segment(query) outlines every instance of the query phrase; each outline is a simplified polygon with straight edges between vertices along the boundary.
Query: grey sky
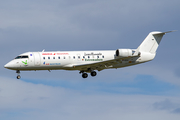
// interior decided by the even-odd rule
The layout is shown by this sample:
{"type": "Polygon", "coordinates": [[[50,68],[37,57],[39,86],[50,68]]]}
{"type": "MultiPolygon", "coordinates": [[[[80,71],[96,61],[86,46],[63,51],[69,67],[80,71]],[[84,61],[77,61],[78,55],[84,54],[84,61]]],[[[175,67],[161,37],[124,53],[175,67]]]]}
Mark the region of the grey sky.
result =
{"type": "Polygon", "coordinates": [[[180,18],[179,14],[180,8],[180,0],[153,0],[149,1],[145,0],[85,0],[33,0],[29,1],[19,0],[0,0],[0,49],[1,53],[0,74],[0,119],[7,120],[13,119],[23,120],[42,119],[46,120],[51,119],[75,119],[79,120],[102,119],[107,120],[112,119],[117,120],[122,119],[129,120],[136,117],[138,120],[151,119],[157,120],[161,119],[166,120],[172,119],[179,120],[180,96],[179,92],[180,78],[179,46],[180,42],[179,38],[180,18]],[[26,72],[21,72],[22,80],[15,80],[16,75],[15,71],[4,69],[4,65],[19,54],[30,51],[42,51],[44,48],[46,51],[81,50],[115,50],[119,48],[137,48],[150,31],[160,31],[164,32],[170,30],[179,30],[172,33],[166,34],[163,38],[158,50],[156,58],[152,61],[144,64],[115,70],[106,70],[98,73],[97,77],[93,78],[89,77],[85,82],[78,73],[78,71],[52,71],[50,74],[48,71],[26,72]],[[172,109],[158,109],[168,107],[163,104],[169,105],[172,109]]]}

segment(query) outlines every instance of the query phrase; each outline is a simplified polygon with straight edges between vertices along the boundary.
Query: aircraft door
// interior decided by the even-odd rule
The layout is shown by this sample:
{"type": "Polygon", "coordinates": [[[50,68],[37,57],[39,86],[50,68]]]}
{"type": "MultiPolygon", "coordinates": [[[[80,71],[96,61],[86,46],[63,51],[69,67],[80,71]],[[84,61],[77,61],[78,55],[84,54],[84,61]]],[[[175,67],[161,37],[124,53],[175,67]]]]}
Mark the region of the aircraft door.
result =
{"type": "Polygon", "coordinates": [[[41,59],[40,58],[40,53],[39,52],[35,52],[33,53],[34,57],[34,65],[36,66],[40,66],[41,59]]]}

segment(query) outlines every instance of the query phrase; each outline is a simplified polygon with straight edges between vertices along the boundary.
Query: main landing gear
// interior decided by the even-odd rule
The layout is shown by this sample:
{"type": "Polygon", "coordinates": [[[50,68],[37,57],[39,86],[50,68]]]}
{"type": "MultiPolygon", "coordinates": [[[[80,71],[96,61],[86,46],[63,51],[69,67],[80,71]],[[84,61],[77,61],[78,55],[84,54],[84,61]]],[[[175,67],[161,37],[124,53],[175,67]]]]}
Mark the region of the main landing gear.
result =
{"type": "Polygon", "coordinates": [[[16,71],[17,75],[17,79],[20,79],[21,78],[20,74],[20,70],[18,70],[16,71]]]}
{"type": "MultiPolygon", "coordinates": [[[[78,72],[81,74],[82,72],[82,77],[85,78],[89,77],[88,76],[88,74],[86,72],[82,71],[78,72]]],[[[93,77],[97,75],[98,74],[94,71],[91,71],[91,76],[93,77]]]]}

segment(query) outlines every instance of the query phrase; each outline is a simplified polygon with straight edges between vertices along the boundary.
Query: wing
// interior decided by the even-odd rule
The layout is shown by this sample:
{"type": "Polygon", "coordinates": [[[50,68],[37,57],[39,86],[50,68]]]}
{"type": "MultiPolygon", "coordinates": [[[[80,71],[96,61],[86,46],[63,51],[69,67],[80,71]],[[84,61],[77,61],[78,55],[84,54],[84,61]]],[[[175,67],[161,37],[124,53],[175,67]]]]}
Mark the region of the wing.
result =
{"type": "Polygon", "coordinates": [[[73,65],[73,69],[74,68],[81,71],[89,72],[89,69],[96,70],[100,71],[104,69],[117,68],[116,66],[120,64],[122,64],[123,61],[127,61],[133,64],[133,63],[132,61],[128,61],[129,59],[136,58],[138,59],[139,57],[139,55],[134,56],[121,58],[118,58],[110,60],[99,62],[88,64],[83,64],[73,65]]]}

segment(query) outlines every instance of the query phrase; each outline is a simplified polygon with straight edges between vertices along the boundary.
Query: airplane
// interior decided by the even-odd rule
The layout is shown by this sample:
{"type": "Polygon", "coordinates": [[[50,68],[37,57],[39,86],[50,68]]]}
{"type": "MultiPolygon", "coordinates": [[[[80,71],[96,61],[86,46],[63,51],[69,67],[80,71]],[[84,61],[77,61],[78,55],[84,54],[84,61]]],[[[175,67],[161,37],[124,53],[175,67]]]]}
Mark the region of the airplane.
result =
{"type": "Polygon", "coordinates": [[[115,69],[130,66],[139,64],[144,63],[150,61],[154,59],[156,55],[156,51],[160,43],[162,38],[166,33],[172,32],[174,31],[162,32],[158,32],[154,31],[156,32],[150,32],[148,35],[140,45],[137,49],[121,49],[113,50],[91,51],[51,51],[33,52],[28,52],[21,54],[11,61],[5,65],[4,66],[5,68],[13,70],[16,70],[17,75],[17,79],[21,79],[20,72],[21,71],[27,71],[48,70],[48,71],[55,70],[76,70],[81,71],[78,73],[82,74],[83,79],[88,77],[88,72],[93,77],[97,75],[97,72],[94,70],[101,71],[105,69],[115,69]]]}

